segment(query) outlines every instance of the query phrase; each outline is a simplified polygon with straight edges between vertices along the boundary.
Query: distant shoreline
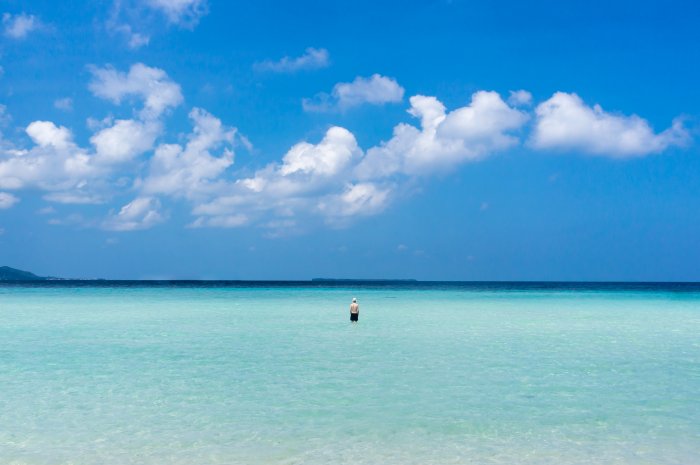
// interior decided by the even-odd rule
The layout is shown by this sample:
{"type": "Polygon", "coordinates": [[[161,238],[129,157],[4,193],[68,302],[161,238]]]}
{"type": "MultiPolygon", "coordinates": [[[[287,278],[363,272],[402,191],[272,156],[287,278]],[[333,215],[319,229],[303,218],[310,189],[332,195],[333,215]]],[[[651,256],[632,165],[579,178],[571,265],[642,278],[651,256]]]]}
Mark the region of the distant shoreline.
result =
{"type": "Polygon", "coordinates": [[[332,288],[354,290],[370,290],[393,289],[397,291],[428,291],[432,290],[484,292],[501,292],[505,291],[516,292],[538,291],[545,292],[613,292],[617,291],[646,292],[666,292],[677,293],[700,292],[700,282],[564,282],[542,281],[445,281],[336,279],[330,280],[323,279],[307,280],[117,280],[95,279],[43,279],[41,280],[0,280],[0,288],[120,288],[124,289],[135,288],[206,288],[259,289],[289,288],[324,289],[332,288]]]}
{"type": "Polygon", "coordinates": [[[380,278],[313,278],[309,280],[254,280],[144,279],[121,279],[113,280],[100,278],[80,279],[49,277],[38,276],[30,272],[4,266],[0,268],[0,287],[105,287],[126,288],[135,287],[232,288],[289,288],[293,287],[314,288],[395,288],[401,290],[460,289],[476,291],[505,291],[531,291],[535,290],[550,291],[626,291],[661,291],[700,292],[700,282],[688,282],[596,281],[465,281],[380,278]]]}
{"type": "Polygon", "coordinates": [[[382,282],[391,283],[418,282],[418,279],[390,279],[378,278],[372,279],[350,278],[312,278],[311,281],[314,282],[382,282]]]}

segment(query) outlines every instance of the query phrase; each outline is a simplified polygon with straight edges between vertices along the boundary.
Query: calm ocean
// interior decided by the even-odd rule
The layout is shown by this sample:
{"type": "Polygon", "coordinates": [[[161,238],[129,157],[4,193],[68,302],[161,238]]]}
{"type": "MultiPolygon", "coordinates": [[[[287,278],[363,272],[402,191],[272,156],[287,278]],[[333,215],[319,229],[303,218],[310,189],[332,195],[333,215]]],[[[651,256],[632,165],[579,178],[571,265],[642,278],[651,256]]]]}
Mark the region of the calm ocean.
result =
{"type": "Polygon", "coordinates": [[[636,285],[385,283],[163,283],[51,282],[32,285],[0,284],[0,464],[42,465],[391,464],[700,464],[700,285],[636,285]],[[348,307],[353,296],[361,305],[359,324],[350,324],[348,307]]]}

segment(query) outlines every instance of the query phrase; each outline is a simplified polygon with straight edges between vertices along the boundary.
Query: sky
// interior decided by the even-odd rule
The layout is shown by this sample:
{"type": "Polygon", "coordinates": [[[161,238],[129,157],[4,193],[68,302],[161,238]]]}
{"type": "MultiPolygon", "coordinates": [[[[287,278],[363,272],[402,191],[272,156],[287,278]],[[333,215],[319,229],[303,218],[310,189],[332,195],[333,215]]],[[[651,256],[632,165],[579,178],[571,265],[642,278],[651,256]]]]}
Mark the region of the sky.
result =
{"type": "Polygon", "coordinates": [[[697,141],[700,110],[700,5],[690,1],[508,1],[502,0],[350,1],[98,0],[70,2],[2,0],[0,12],[0,263],[44,275],[77,278],[140,279],[238,279],[391,278],[431,280],[700,281],[700,152],[697,141]]]}

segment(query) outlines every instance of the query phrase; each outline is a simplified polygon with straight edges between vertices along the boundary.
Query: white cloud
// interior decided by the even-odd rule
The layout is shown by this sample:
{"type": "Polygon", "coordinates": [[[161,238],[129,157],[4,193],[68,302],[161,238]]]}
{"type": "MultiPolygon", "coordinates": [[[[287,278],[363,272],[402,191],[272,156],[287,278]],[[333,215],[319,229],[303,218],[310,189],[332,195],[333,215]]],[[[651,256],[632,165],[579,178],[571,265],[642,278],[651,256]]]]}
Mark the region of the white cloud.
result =
{"type": "Polygon", "coordinates": [[[128,73],[121,72],[110,66],[103,68],[92,67],[93,80],[89,83],[89,88],[95,96],[108,100],[115,104],[120,104],[125,97],[136,96],[142,98],[144,102],[144,107],[139,116],[144,119],[151,119],[159,117],[166,110],[177,106],[182,103],[183,99],[180,86],[169,78],[163,69],[149,67],[141,63],[133,64],[128,73]]]}
{"type": "Polygon", "coordinates": [[[176,144],[160,144],[150,161],[148,175],[138,184],[145,194],[164,194],[177,197],[182,196],[190,198],[199,197],[217,186],[215,181],[233,162],[234,154],[232,150],[236,129],[224,126],[221,121],[202,109],[194,108],[189,115],[195,126],[184,147],[176,144]],[[224,145],[221,156],[213,156],[210,152],[224,145]]]}
{"type": "Polygon", "coordinates": [[[122,207],[118,213],[112,215],[101,224],[104,229],[118,231],[128,231],[148,229],[165,220],[164,216],[160,213],[161,207],[160,201],[154,197],[138,197],[122,207]]]}
{"type": "Polygon", "coordinates": [[[365,158],[357,168],[357,176],[362,179],[370,179],[386,177],[398,173],[416,176],[449,169],[461,163],[480,159],[500,150],[504,150],[517,144],[519,140],[513,133],[521,128],[528,119],[528,115],[507,105],[496,92],[479,91],[474,94],[470,105],[447,113],[443,104],[435,98],[417,95],[410,98],[411,106],[409,113],[413,116],[421,119],[421,129],[403,123],[394,127],[394,135],[389,141],[368,150],[365,158]]]}
{"type": "Polygon", "coordinates": [[[510,91],[509,94],[508,103],[513,106],[528,106],[532,104],[532,100],[533,98],[531,93],[525,90],[518,90],[516,91],[510,91]]]}
{"type": "MultiPolygon", "coordinates": [[[[361,152],[353,134],[343,128],[331,127],[318,145],[305,142],[297,143],[289,150],[280,163],[273,163],[260,170],[252,177],[240,179],[230,185],[218,196],[212,200],[197,204],[192,212],[202,218],[195,221],[195,226],[223,226],[224,220],[211,221],[207,218],[227,217],[233,215],[243,215],[251,221],[257,218],[270,216],[285,218],[285,225],[289,226],[289,222],[300,216],[316,213],[340,214],[330,208],[320,208],[320,200],[330,196],[337,196],[345,190],[349,182],[344,177],[349,176],[355,163],[361,158],[361,152]]],[[[347,212],[355,194],[348,197],[327,198],[326,204],[337,204],[347,212]]],[[[356,201],[366,201],[358,197],[356,201]]]]}
{"type": "Polygon", "coordinates": [[[36,121],[27,125],[26,132],[36,145],[28,150],[6,150],[4,159],[0,159],[0,187],[8,189],[18,189],[32,186],[51,191],[61,191],[69,189],[82,190],[88,186],[89,180],[98,177],[102,173],[90,164],[90,158],[88,153],[73,143],[71,132],[66,128],[47,121],[36,121]]]}
{"type": "Polygon", "coordinates": [[[7,189],[17,189],[29,187],[35,187],[53,192],[75,190],[76,194],[92,186],[91,182],[106,174],[90,163],[90,157],[87,151],[77,146],[72,140],[72,134],[68,129],[48,121],[36,121],[27,125],[26,132],[36,145],[29,149],[6,149],[0,158],[0,187],[7,189]]]}
{"type": "Polygon", "coordinates": [[[339,83],[334,87],[333,94],[337,99],[340,107],[349,107],[359,105],[364,103],[375,104],[394,103],[399,102],[403,99],[404,89],[392,78],[374,74],[369,78],[357,77],[352,83],[339,83]]]}
{"type": "Polygon", "coordinates": [[[290,73],[302,70],[310,70],[324,68],[330,65],[329,53],[325,48],[318,49],[310,47],[306,49],[305,53],[298,57],[292,57],[286,56],[277,61],[272,61],[268,60],[254,64],[254,69],[258,71],[266,71],[282,73],[290,73]]]}
{"type": "Polygon", "coordinates": [[[337,174],[346,166],[358,149],[356,141],[353,134],[343,128],[337,127],[332,127],[327,132],[323,140],[317,145],[301,142],[292,147],[283,158],[283,162],[278,172],[284,176],[296,173],[302,173],[325,176],[331,176],[337,174]]]}
{"type": "Polygon", "coordinates": [[[151,149],[157,137],[161,131],[160,123],[150,121],[142,122],[134,120],[117,120],[112,126],[102,129],[91,137],[90,141],[96,148],[96,162],[110,164],[126,162],[151,149]]]}
{"type": "Polygon", "coordinates": [[[683,146],[691,139],[680,119],[674,120],[672,127],[656,135],[647,121],[636,115],[626,116],[606,112],[597,104],[592,107],[586,105],[578,95],[561,92],[557,92],[551,98],[537,106],[535,127],[530,139],[531,145],[538,149],[545,149],[579,151],[589,154],[621,158],[639,156],[662,152],[671,146],[683,146]]]}
{"type": "MultiPolygon", "coordinates": [[[[530,105],[533,97],[526,91],[512,91],[507,104],[497,92],[477,91],[468,105],[450,111],[435,97],[417,95],[410,98],[409,114],[419,120],[420,124],[397,124],[390,139],[363,152],[352,132],[333,125],[318,142],[301,141],[293,145],[282,157],[252,173],[245,168],[234,172],[234,147],[250,145],[244,137],[201,108],[193,108],[189,114],[193,128],[190,134],[180,134],[175,144],[158,142],[165,130],[165,115],[184,100],[179,86],[162,70],[137,63],[124,73],[111,67],[93,68],[90,89],[97,96],[118,104],[132,98],[138,101],[131,119],[89,118],[90,144],[84,148],[77,144],[70,129],[50,121],[34,121],[25,128],[31,143],[25,148],[0,139],[0,187],[1,191],[29,188],[44,190],[44,199],[60,203],[83,204],[104,203],[118,191],[131,190],[135,198],[119,210],[110,212],[105,220],[54,220],[60,223],[124,231],[150,228],[166,220],[162,201],[184,201],[192,210],[191,228],[215,227],[228,228],[251,226],[263,228],[266,235],[275,236],[299,232],[320,222],[343,227],[357,218],[380,214],[420,177],[446,171],[466,162],[479,160],[518,144],[531,112],[517,107],[530,105]]],[[[659,151],[690,138],[679,123],[658,135],[640,117],[612,115],[597,107],[588,107],[575,95],[559,93],[535,109],[537,118],[529,144],[538,149],[574,147],[589,152],[636,154],[639,150],[659,151]]],[[[336,85],[326,104],[340,110],[365,103],[378,104],[402,100],[404,91],[395,80],[378,75],[336,85]]],[[[1,192],[0,201],[8,208],[18,201],[13,193],[1,192]]]]}
{"type": "Polygon", "coordinates": [[[0,192],[0,209],[9,209],[21,200],[12,194],[5,192],[0,192]]]}
{"type": "Polygon", "coordinates": [[[131,12],[131,16],[135,16],[130,20],[135,20],[142,16],[138,8],[129,8],[123,4],[128,3],[121,0],[114,0],[109,18],[105,21],[105,26],[108,32],[121,35],[127,39],[127,44],[130,49],[135,50],[150,43],[150,37],[148,34],[134,31],[133,27],[129,23],[129,19],[123,16],[130,16],[124,12],[131,12]]]}
{"type": "Polygon", "coordinates": [[[256,173],[255,177],[237,181],[240,185],[252,192],[265,192],[277,197],[291,196],[316,189],[334,181],[336,177],[361,156],[361,151],[352,132],[340,127],[331,127],[327,131],[323,139],[317,144],[302,142],[295,144],[284,156],[281,164],[274,164],[256,173]]]}
{"type": "Polygon", "coordinates": [[[117,167],[152,149],[156,139],[162,131],[162,122],[158,119],[165,110],[179,104],[182,100],[179,85],[170,80],[163,71],[137,63],[125,74],[110,68],[93,68],[94,78],[90,85],[95,94],[116,103],[129,96],[137,96],[143,98],[144,106],[136,119],[113,120],[108,118],[92,127],[95,132],[90,140],[95,150],[80,147],[74,142],[71,131],[50,121],[34,121],[27,126],[26,133],[35,145],[27,149],[20,148],[8,143],[0,144],[0,189],[18,189],[34,187],[47,191],[43,198],[52,202],[82,204],[102,203],[109,197],[111,192],[131,183],[129,176],[118,176],[117,167]]]}
{"type": "Polygon", "coordinates": [[[4,35],[9,38],[18,40],[26,38],[31,32],[39,29],[41,24],[35,16],[22,13],[16,15],[12,15],[9,13],[3,13],[2,21],[4,28],[4,35]]]}
{"type": "MultiPolygon", "coordinates": [[[[117,104],[130,96],[140,97],[146,103],[137,118],[116,120],[108,118],[91,126],[94,132],[90,140],[94,149],[86,150],[76,145],[69,129],[47,121],[37,121],[27,126],[27,133],[36,145],[28,150],[17,150],[0,162],[0,188],[11,189],[33,186],[46,190],[45,200],[66,203],[103,203],[113,190],[132,185],[138,197],[101,223],[103,228],[118,230],[146,229],[164,220],[160,198],[184,199],[192,205],[193,221],[191,227],[234,227],[258,225],[277,235],[300,230],[316,217],[334,226],[344,226],[354,218],[379,214],[393,200],[401,185],[387,179],[395,174],[415,174],[463,160],[482,156],[491,150],[508,147],[517,141],[508,131],[517,129],[527,117],[508,106],[494,93],[476,93],[470,106],[446,114],[443,105],[434,98],[417,96],[411,99],[411,114],[422,119],[422,130],[408,125],[399,125],[390,143],[372,148],[365,157],[353,134],[342,127],[330,127],[319,143],[301,142],[293,145],[278,162],[269,164],[251,176],[239,177],[228,171],[233,164],[237,131],[205,111],[194,108],[190,114],[194,129],[183,144],[159,144],[145,166],[146,173],[116,177],[118,166],[140,169],[138,164],[124,164],[152,148],[162,129],[161,115],[182,100],[179,87],[161,70],[138,64],[125,73],[109,68],[93,69],[92,92],[117,104]],[[389,149],[392,153],[391,162],[400,162],[393,168],[382,159],[372,161],[373,154],[389,149]],[[401,129],[414,135],[407,138],[400,136],[401,129]],[[370,167],[370,163],[380,163],[379,169],[370,167]]],[[[363,99],[377,103],[383,99],[372,93],[371,79],[367,79],[354,91],[338,91],[338,99],[352,105],[363,99]]]]}
{"type": "Polygon", "coordinates": [[[183,27],[191,28],[197,25],[201,17],[205,16],[209,12],[207,0],[146,0],[145,3],[152,8],[161,11],[170,23],[183,27]]]}
{"type": "Polygon", "coordinates": [[[47,147],[52,146],[58,148],[64,148],[70,145],[72,137],[71,133],[67,128],[62,126],[58,127],[54,123],[47,121],[36,121],[29,124],[26,129],[27,133],[34,142],[41,147],[47,147]]]}
{"type": "Polygon", "coordinates": [[[354,135],[346,129],[339,127],[331,127],[327,131],[323,139],[317,144],[302,142],[295,144],[285,155],[280,164],[272,164],[257,172],[254,177],[241,179],[236,182],[244,193],[263,194],[282,199],[315,190],[335,181],[338,176],[348,172],[347,168],[360,158],[362,153],[358,146],[354,135]]]}
{"type": "Polygon", "coordinates": [[[54,103],[54,107],[57,109],[65,111],[72,111],[73,109],[73,102],[72,98],[68,97],[64,97],[66,98],[60,98],[55,100],[54,103]]]}
{"type": "Polygon", "coordinates": [[[364,104],[378,105],[401,102],[404,94],[404,90],[395,79],[375,74],[368,78],[357,76],[354,81],[347,83],[339,83],[334,86],[331,95],[323,93],[318,94],[312,99],[303,99],[302,104],[305,111],[330,111],[337,108],[343,110],[364,104]]]}
{"type": "Polygon", "coordinates": [[[187,29],[193,29],[198,24],[200,19],[208,13],[209,9],[207,0],[113,0],[109,16],[105,22],[105,27],[108,32],[124,37],[129,48],[135,50],[149,44],[153,32],[162,28],[161,24],[164,18],[168,24],[187,29]]]}
{"type": "Polygon", "coordinates": [[[391,191],[388,187],[382,188],[372,183],[364,183],[348,184],[342,193],[336,195],[332,195],[321,199],[318,205],[319,210],[326,215],[327,219],[330,223],[342,223],[351,217],[364,216],[371,216],[379,213],[384,210],[388,203],[391,191]]]}

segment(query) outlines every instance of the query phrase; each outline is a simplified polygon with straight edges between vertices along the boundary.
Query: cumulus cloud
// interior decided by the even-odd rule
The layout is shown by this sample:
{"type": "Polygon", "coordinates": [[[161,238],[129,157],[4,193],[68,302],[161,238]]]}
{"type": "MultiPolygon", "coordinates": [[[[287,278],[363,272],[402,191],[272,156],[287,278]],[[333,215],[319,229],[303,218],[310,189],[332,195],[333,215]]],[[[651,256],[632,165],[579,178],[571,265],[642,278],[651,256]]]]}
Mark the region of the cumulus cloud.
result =
{"type": "Polygon", "coordinates": [[[34,121],[27,126],[26,132],[35,145],[29,149],[19,149],[5,150],[4,157],[0,159],[0,188],[11,189],[18,189],[28,187],[37,187],[48,191],[81,190],[89,185],[89,180],[93,179],[104,173],[90,163],[90,157],[87,152],[76,145],[73,141],[71,132],[66,128],[47,121],[34,121]]]}
{"type": "Polygon", "coordinates": [[[239,179],[230,185],[226,191],[211,201],[198,204],[192,212],[200,217],[195,221],[194,226],[225,226],[230,224],[224,219],[233,215],[245,215],[246,221],[269,214],[286,219],[281,223],[276,222],[272,225],[282,224],[287,228],[296,223],[298,217],[314,212],[318,213],[331,212],[330,203],[344,206],[353,200],[353,196],[338,199],[333,197],[346,188],[348,181],[342,178],[350,173],[350,169],[360,158],[362,154],[352,133],[342,127],[331,127],[320,142],[316,144],[305,142],[296,143],[285,155],[279,163],[273,163],[258,171],[251,177],[239,179]]]}
{"type": "Polygon", "coordinates": [[[45,121],[36,121],[29,124],[26,129],[26,132],[35,143],[41,147],[49,147],[64,148],[68,146],[72,143],[72,137],[71,133],[66,127],[60,126],[56,126],[53,122],[45,121]]]}
{"type": "Polygon", "coordinates": [[[407,112],[421,121],[421,128],[402,123],[395,127],[393,137],[388,141],[368,150],[366,156],[356,171],[359,178],[366,179],[387,177],[397,173],[414,176],[427,174],[451,168],[463,162],[477,160],[496,152],[516,145],[519,140],[514,133],[520,129],[528,119],[528,115],[507,105],[496,92],[479,91],[473,94],[471,104],[447,113],[444,105],[434,97],[417,95],[410,98],[411,107],[407,112]]]}
{"type": "Polygon", "coordinates": [[[150,194],[163,194],[178,197],[197,198],[211,191],[218,185],[216,181],[229,166],[233,164],[233,146],[236,129],[224,126],[220,120],[204,110],[195,107],[189,114],[194,126],[193,132],[188,136],[187,143],[183,146],[176,144],[163,144],[159,145],[150,161],[148,175],[138,183],[143,193],[150,194]],[[224,146],[220,156],[212,155],[211,151],[224,146]]]}
{"type": "Polygon", "coordinates": [[[302,174],[322,176],[332,176],[338,174],[357,152],[358,148],[354,135],[343,128],[337,127],[332,127],[327,132],[322,141],[316,145],[305,142],[299,143],[292,147],[283,158],[283,162],[278,171],[281,176],[288,176],[298,173],[302,174]]]}
{"type": "Polygon", "coordinates": [[[557,92],[549,99],[537,106],[535,126],[530,140],[531,145],[537,149],[544,149],[578,151],[588,154],[620,158],[640,156],[661,152],[672,146],[681,146],[686,144],[690,137],[679,118],[674,121],[671,127],[660,133],[655,133],[647,121],[636,115],[629,116],[607,112],[599,105],[587,106],[577,94],[557,92]]]}
{"type": "Polygon", "coordinates": [[[259,171],[253,177],[241,179],[236,182],[244,191],[256,194],[262,193],[281,198],[297,195],[314,190],[334,181],[340,174],[345,172],[346,168],[362,156],[354,135],[349,131],[338,126],[329,128],[321,141],[317,144],[302,142],[295,144],[284,156],[281,163],[274,163],[259,171]]]}
{"type": "Polygon", "coordinates": [[[0,192],[0,209],[8,209],[15,205],[20,200],[12,194],[5,192],[0,192]]]}
{"type": "Polygon", "coordinates": [[[313,70],[327,67],[330,64],[329,53],[326,49],[322,48],[319,49],[310,47],[305,50],[305,53],[297,57],[292,57],[286,56],[277,61],[266,60],[261,62],[255,63],[253,66],[256,71],[267,71],[281,73],[291,73],[303,70],[313,70]]]}
{"type": "Polygon", "coordinates": [[[164,71],[137,63],[126,73],[110,68],[93,68],[93,80],[89,85],[94,94],[118,104],[127,97],[134,96],[143,100],[143,107],[134,119],[104,120],[89,140],[95,149],[84,148],[75,143],[71,131],[50,121],[34,121],[26,127],[26,134],[35,145],[27,149],[4,146],[0,158],[0,188],[15,189],[34,187],[48,191],[44,198],[52,202],[85,204],[105,202],[105,192],[115,188],[114,180],[110,179],[116,173],[115,168],[152,149],[156,139],[162,131],[162,123],[159,119],[166,110],[180,104],[182,98],[179,85],[170,80],[164,71]]]}
{"type": "Polygon", "coordinates": [[[123,206],[118,213],[112,215],[101,225],[104,229],[116,231],[131,231],[151,228],[165,219],[161,211],[161,203],[156,197],[138,197],[129,203],[123,206]]]}
{"type": "Polygon", "coordinates": [[[26,133],[34,144],[30,149],[5,148],[0,159],[0,188],[15,189],[34,187],[48,191],[44,198],[52,202],[85,204],[105,202],[105,191],[114,189],[114,182],[110,177],[117,173],[114,167],[131,161],[140,155],[151,150],[163,127],[160,118],[165,111],[183,102],[179,85],[169,79],[164,71],[137,63],[126,73],[110,67],[102,68],[92,68],[93,78],[90,84],[91,91],[97,96],[118,104],[128,97],[137,97],[143,101],[143,107],[134,119],[104,120],[90,139],[93,149],[81,147],[74,142],[71,130],[50,121],[34,121],[27,126],[26,133]]]}
{"type": "Polygon", "coordinates": [[[348,183],[340,194],[333,194],[321,199],[318,205],[318,209],[325,215],[329,223],[339,225],[345,225],[350,218],[355,218],[359,216],[370,216],[378,214],[387,207],[392,190],[391,187],[382,187],[372,183],[366,182],[360,182],[356,183],[348,183]]]}
{"type": "Polygon", "coordinates": [[[122,163],[131,160],[135,157],[151,149],[161,130],[161,126],[158,122],[149,121],[143,122],[135,120],[117,120],[112,126],[104,128],[91,137],[90,141],[96,148],[96,162],[106,164],[122,163]]]}
{"type": "Polygon", "coordinates": [[[315,112],[330,111],[336,109],[343,110],[365,104],[380,105],[401,102],[404,94],[404,90],[395,79],[375,74],[368,78],[357,76],[353,82],[336,84],[330,94],[322,93],[318,94],[312,99],[303,99],[302,104],[305,111],[315,112]]]}
{"type": "Polygon", "coordinates": [[[25,38],[33,31],[39,29],[41,24],[35,16],[22,13],[15,15],[8,13],[3,13],[2,22],[4,29],[4,35],[11,39],[20,40],[25,38]]]}
{"type": "Polygon", "coordinates": [[[110,67],[101,68],[91,67],[93,78],[89,86],[94,95],[119,105],[127,97],[137,97],[143,101],[143,107],[138,113],[136,119],[121,119],[100,130],[89,139],[96,149],[95,162],[101,164],[114,164],[127,162],[152,149],[157,138],[162,133],[162,125],[159,119],[168,109],[178,106],[183,100],[180,86],[169,78],[163,70],[138,63],[131,66],[128,72],[122,72],[110,67]]]}
{"type": "Polygon", "coordinates": [[[89,85],[89,89],[96,96],[110,101],[118,105],[127,97],[140,97],[144,102],[144,107],[139,114],[142,119],[151,119],[159,117],[166,110],[177,106],[182,103],[183,99],[180,86],[169,78],[165,72],[158,68],[149,67],[141,63],[133,64],[128,73],[119,71],[110,66],[102,68],[94,67],[90,68],[93,78],[89,85]]]}
{"type": "MultiPolygon", "coordinates": [[[[195,201],[211,195],[228,183],[220,177],[233,162],[236,129],[224,126],[221,121],[202,109],[196,108],[189,113],[194,127],[185,144],[160,144],[146,165],[148,170],[145,176],[136,180],[123,172],[123,165],[143,153],[151,150],[162,130],[162,122],[159,118],[169,108],[180,103],[181,97],[179,86],[168,79],[163,71],[137,64],[126,74],[110,68],[95,69],[95,80],[90,84],[94,93],[115,103],[119,103],[127,96],[141,97],[145,106],[134,119],[106,119],[90,127],[95,131],[90,139],[93,149],[83,148],[76,144],[69,129],[49,121],[34,121],[24,130],[34,146],[28,148],[0,147],[0,188],[9,189],[36,188],[47,191],[43,198],[53,202],[79,204],[102,203],[110,196],[110,192],[132,184],[138,195],[136,199],[101,223],[104,228],[123,231],[148,228],[163,220],[164,216],[160,211],[160,201],[154,194],[195,201]]],[[[234,219],[212,219],[211,224],[233,225],[234,219]]],[[[239,136],[241,144],[250,148],[248,140],[239,136]]],[[[3,196],[9,206],[11,197],[3,196]]]]}

